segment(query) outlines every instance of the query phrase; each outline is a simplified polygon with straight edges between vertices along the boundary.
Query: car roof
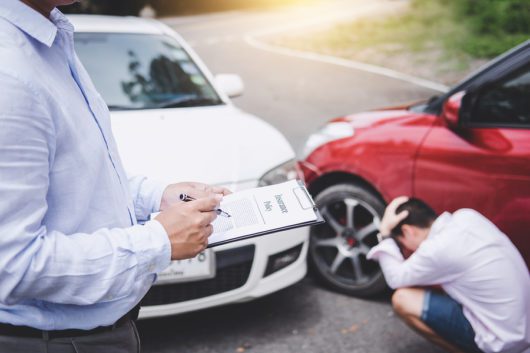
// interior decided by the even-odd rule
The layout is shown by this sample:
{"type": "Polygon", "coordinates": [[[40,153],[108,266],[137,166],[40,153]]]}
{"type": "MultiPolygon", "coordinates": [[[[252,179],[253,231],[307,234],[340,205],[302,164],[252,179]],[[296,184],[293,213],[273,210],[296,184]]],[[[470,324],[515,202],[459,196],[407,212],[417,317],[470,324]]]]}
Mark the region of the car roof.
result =
{"type": "Polygon", "coordinates": [[[154,20],[128,16],[128,17],[109,16],[99,15],[69,15],[67,16],[75,28],[76,32],[93,32],[116,33],[129,33],[152,34],[163,34],[162,26],[158,22],[154,20]]]}

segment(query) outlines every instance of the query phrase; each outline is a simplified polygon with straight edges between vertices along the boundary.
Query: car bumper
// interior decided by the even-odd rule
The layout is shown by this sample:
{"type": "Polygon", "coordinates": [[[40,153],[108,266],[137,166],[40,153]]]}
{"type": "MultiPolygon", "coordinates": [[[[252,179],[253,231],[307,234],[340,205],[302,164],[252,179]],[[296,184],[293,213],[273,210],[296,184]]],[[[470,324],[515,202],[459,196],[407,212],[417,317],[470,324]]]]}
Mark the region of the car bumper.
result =
{"type": "Polygon", "coordinates": [[[309,229],[305,227],[281,232],[265,236],[240,241],[215,248],[218,268],[216,278],[204,281],[188,282],[177,284],[155,285],[143,300],[148,303],[142,306],[140,313],[140,319],[178,314],[236,302],[243,302],[255,299],[277,291],[295,283],[303,278],[307,271],[306,259],[308,244],[309,229]],[[299,246],[301,250],[295,261],[284,268],[265,276],[270,257],[299,246]],[[174,295],[175,302],[171,302],[171,295],[174,295]],[[219,291],[213,294],[208,293],[219,291]],[[197,299],[188,299],[198,297],[197,299]]]}

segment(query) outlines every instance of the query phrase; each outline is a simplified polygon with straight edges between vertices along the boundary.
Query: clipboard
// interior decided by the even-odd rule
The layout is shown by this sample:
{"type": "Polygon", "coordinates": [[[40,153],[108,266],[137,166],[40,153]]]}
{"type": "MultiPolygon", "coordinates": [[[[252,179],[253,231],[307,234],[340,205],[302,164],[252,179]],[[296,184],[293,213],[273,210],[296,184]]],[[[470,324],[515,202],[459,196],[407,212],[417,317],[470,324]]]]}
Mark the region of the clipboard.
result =
{"type": "MultiPolygon", "coordinates": [[[[288,230],[325,223],[325,221],[304,184],[301,180],[296,180],[276,185],[277,187],[285,184],[295,197],[290,200],[297,200],[300,207],[305,212],[310,212],[314,215],[314,219],[306,221],[296,222],[280,226],[272,226],[265,230],[251,231],[247,234],[243,234],[231,237],[221,240],[215,240],[206,247],[211,248],[230,243],[253,238],[266,235],[288,230]]],[[[247,194],[252,193],[253,190],[257,192],[263,192],[266,187],[247,190],[247,194]]],[[[221,203],[221,208],[228,211],[228,208],[221,203]]],[[[243,231],[245,227],[241,227],[240,230],[243,231]]],[[[214,223],[214,229],[215,231],[215,221],[214,223]]],[[[294,204],[291,201],[291,206],[294,204]]],[[[247,229],[252,229],[252,226],[247,229]]],[[[214,232],[213,236],[217,233],[214,232]]],[[[232,216],[237,217],[237,215],[232,216]]]]}

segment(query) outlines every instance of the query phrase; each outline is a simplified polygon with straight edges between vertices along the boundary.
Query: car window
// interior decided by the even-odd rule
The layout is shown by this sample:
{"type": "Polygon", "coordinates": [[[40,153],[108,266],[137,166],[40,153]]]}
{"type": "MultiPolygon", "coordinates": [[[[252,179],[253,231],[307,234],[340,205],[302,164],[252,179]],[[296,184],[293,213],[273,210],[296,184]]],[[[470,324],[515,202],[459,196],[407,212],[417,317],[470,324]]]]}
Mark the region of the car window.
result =
{"type": "Polygon", "coordinates": [[[471,116],[471,122],[490,125],[509,126],[517,126],[530,127],[530,66],[526,66],[506,79],[488,88],[479,95],[471,116]]]}
{"type": "Polygon", "coordinates": [[[203,74],[176,40],[168,36],[159,35],[108,33],[75,33],[75,40],[76,51],[98,90],[111,110],[164,108],[197,106],[222,104],[222,102],[203,74]]]}

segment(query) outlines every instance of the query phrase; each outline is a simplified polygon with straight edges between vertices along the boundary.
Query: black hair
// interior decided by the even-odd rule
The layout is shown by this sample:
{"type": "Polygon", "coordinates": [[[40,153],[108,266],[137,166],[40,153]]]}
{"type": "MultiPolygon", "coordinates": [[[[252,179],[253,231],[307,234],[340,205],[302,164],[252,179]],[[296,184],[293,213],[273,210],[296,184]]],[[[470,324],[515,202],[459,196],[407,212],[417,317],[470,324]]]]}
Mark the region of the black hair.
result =
{"type": "Polygon", "coordinates": [[[396,237],[402,235],[402,226],[406,224],[416,226],[420,228],[429,228],[437,217],[437,215],[433,209],[423,201],[419,199],[415,198],[410,198],[409,200],[399,206],[396,210],[396,215],[404,211],[408,211],[409,213],[407,217],[403,220],[395,227],[391,231],[391,236],[395,238],[396,237]]]}

